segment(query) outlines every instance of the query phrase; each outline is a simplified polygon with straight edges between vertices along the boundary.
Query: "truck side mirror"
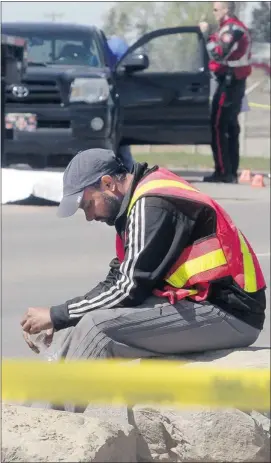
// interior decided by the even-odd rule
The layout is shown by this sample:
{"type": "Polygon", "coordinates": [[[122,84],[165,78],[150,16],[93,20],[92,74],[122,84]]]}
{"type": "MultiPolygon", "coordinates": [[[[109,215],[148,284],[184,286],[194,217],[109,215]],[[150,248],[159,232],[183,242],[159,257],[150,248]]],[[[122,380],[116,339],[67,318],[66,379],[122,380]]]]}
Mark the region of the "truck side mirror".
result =
{"type": "Polygon", "coordinates": [[[149,60],[147,55],[141,54],[128,54],[120,64],[122,68],[123,67],[124,67],[126,72],[128,73],[132,73],[137,71],[141,71],[148,68],[149,66],[149,60]]]}
{"type": "Polygon", "coordinates": [[[1,37],[1,77],[3,76],[5,80],[5,84],[13,84],[20,83],[23,76],[26,70],[27,66],[27,43],[25,39],[18,37],[9,36],[2,34],[1,37]]]}

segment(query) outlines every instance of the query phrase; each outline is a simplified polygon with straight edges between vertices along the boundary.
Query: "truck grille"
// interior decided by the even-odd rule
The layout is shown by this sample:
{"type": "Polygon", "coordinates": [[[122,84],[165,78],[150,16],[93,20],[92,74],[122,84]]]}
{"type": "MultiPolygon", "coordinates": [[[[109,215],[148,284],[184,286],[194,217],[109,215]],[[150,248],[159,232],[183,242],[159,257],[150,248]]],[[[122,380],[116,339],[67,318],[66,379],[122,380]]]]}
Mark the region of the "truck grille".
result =
{"type": "Polygon", "coordinates": [[[25,86],[29,90],[29,94],[21,98],[13,94],[12,91],[13,87],[8,88],[6,94],[7,102],[10,103],[35,104],[59,104],[62,102],[60,93],[59,88],[56,81],[52,80],[43,80],[35,81],[28,79],[24,79],[21,84],[21,86],[25,86]]]}
{"type": "Polygon", "coordinates": [[[62,128],[66,129],[70,128],[70,121],[68,120],[52,120],[54,119],[46,120],[39,120],[38,118],[37,124],[37,128],[51,128],[55,129],[62,128]]]}

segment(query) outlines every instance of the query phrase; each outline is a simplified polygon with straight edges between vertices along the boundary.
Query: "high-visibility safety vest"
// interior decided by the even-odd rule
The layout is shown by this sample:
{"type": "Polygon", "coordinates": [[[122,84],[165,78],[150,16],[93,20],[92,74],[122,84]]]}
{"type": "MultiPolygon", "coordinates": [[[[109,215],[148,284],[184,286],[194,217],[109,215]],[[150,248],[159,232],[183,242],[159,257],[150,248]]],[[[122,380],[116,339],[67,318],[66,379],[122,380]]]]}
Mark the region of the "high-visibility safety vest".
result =
{"type": "MultiPolygon", "coordinates": [[[[265,281],[257,258],[245,236],[236,227],[229,216],[217,202],[201,192],[180,177],[163,168],[159,169],[145,177],[137,186],[131,199],[128,209],[128,217],[138,198],[153,196],[169,198],[174,201],[180,210],[193,206],[207,206],[215,215],[215,231],[213,235],[199,240],[184,249],[168,273],[165,277],[165,286],[164,291],[155,291],[154,293],[161,296],[168,296],[172,301],[188,297],[197,301],[205,300],[208,296],[211,283],[226,277],[230,277],[246,292],[253,293],[265,287],[265,281]]],[[[118,234],[116,244],[117,256],[121,262],[124,258],[124,244],[118,234]]]]}
{"type": "Polygon", "coordinates": [[[210,52],[215,48],[220,48],[218,44],[224,34],[226,36],[230,26],[234,30],[243,32],[243,35],[240,39],[234,46],[231,52],[224,61],[216,61],[212,56],[209,63],[209,69],[213,72],[223,74],[227,71],[228,68],[232,68],[233,73],[237,79],[246,79],[251,73],[251,54],[252,42],[249,30],[237,17],[231,17],[222,22],[218,31],[210,36],[207,45],[207,51],[210,52]]]}

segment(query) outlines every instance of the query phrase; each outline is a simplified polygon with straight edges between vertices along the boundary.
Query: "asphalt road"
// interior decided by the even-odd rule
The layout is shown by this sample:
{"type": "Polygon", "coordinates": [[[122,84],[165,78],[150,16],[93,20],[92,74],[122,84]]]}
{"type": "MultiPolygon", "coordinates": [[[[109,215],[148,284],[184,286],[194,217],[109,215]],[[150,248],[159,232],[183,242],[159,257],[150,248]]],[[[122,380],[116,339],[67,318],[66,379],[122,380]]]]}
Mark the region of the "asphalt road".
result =
{"type": "MultiPolygon", "coordinates": [[[[23,341],[19,323],[24,311],[30,306],[41,306],[45,307],[63,302],[72,297],[84,294],[106,274],[108,262],[114,255],[114,230],[102,224],[91,224],[86,222],[82,212],[70,219],[57,219],[55,206],[4,205],[2,209],[2,356],[7,357],[29,357],[33,355],[23,341]]],[[[270,283],[270,186],[263,189],[254,189],[248,186],[236,185],[198,185],[221,202],[240,228],[247,236],[258,254],[269,289],[270,283]]],[[[268,288],[268,306],[265,327],[256,344],[259,347],[270,347],[270,293],[268,288]]]]}

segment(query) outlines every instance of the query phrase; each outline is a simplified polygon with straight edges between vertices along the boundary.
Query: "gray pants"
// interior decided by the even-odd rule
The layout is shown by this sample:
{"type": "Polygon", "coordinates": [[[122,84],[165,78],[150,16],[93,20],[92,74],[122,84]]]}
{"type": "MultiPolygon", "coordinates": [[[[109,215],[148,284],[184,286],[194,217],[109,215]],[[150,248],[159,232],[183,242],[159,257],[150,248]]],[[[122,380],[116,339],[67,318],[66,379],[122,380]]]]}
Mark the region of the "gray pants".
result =
{"type": "Polygon", "coordinates": [[[181,301],[173,306],[166,300],[155,297],[151,297],[140,306],[133,308],[100,309],[90,312],[81,319],[77,326],[63,330],[55,334],[51,349],[62,357],[69,359],[104,358],[117,358],[160,357],[168,355],[201,352],[216,349],[246,347],[254,343],[259,335],[260,331],[235,318],[208,302],[196,303],[186,300],[181,301]]]}
{"type": "MultiPolygon", "coordinates": [[[[219,349],[246,347],[254,343],[259,335],[260,331],[248,325],[207,302],[195,303],[185,300],[181,301],[174,306],[170,305],[167,300],[154,297],[150,297],[143,305],[133,308],[98,309],[89,313],[82,318],[76,327],[69,328],[56,333],[50,350],[68,361],[72,359],[103,358],[115,358],[162,357],[177,354],[193,353],[219,349]]],[[[86,407],[77,407],[69,403],[64,407],[51,404],[32,404],[33,407],[51,408],[75,412],[84,412],[86,407]]]]}

